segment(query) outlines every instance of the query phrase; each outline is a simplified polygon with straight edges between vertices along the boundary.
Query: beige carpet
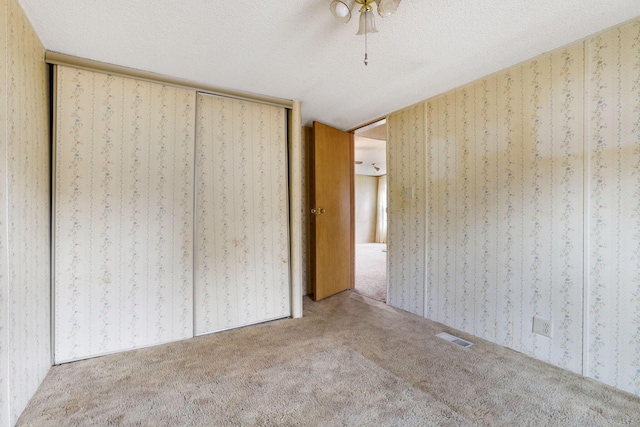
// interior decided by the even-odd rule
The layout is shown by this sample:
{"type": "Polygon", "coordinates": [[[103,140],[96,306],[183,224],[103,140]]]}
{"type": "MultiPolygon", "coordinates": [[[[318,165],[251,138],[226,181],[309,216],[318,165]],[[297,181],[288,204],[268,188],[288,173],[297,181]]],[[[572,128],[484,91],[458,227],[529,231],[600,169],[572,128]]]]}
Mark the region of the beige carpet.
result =
{"type": "Polygon", "coordinates": [[[501,347],[461,334],[476,344],[465,349],[433,336],[442,331],[455,332],[438,324],[392,308],[352,292],[345,292],[317,303],[305,300],[305,318],[283,320],[169,344],[54,367],[17,423],[21,426],[105,426],[109,425],[178,426],[495,426],[640,426],[640,399],[501,347]]]}
{"type": "Polygon", "coordinates": [[[376,243],[364,243],[362,244],[356,244],[355,269],[355,283],[354,290],[361,294],[379,301],[386,302],[386,296],[387,292],[386,285],[386,244],[376,243]]]}

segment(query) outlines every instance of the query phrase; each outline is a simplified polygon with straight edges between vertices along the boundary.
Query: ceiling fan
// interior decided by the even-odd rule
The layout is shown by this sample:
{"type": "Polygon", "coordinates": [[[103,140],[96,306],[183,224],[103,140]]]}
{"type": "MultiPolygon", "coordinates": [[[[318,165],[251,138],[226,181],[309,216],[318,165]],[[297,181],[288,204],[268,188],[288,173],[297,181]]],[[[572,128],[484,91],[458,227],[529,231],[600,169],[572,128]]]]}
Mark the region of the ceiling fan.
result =
{"type": "Polygon", "coordinates": [[[350,21],[352,15],[358,8],[355,4],[359,5],[360,18],[359,21],[359,29],[356,35],[365,35],[365,47],[364,64],[368,66],[367,39],[367,34],[377,32],[375,24],[373,9],[373,4],[376,5],[379,16],[383,18],[388,17],[395,13],[401,0],[333,0],[330,5],[331,12],[337,21],[345,23],[350,21]]]}
{"type": "MultiPolygon", "coordinates": [[[[380,167],[375,164],[377,163],[371,163],[372,166],[376,172],[378,172],[380,171],[380,167]]],[[[363,163],[363,161],[355,161],[355,164],[358,165],[362,165],[363,163]]]]}

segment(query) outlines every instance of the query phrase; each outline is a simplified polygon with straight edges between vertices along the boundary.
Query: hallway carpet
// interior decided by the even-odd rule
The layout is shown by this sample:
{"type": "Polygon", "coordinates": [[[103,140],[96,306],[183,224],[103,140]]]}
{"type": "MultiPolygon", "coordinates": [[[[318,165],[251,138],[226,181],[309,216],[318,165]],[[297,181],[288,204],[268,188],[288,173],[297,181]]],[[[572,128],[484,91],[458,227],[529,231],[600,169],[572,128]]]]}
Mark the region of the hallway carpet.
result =
{"type": "Polygon", "coordinates": [[[640,426],[640,398],[530,358],[522,354],[484,341],[347,291],[319,302],[305,301],[305,318],[287,319],[153,347],[53,367],[42,385],[19,420],[18,426],[251,426],[640,426]],[[451,332],[475,343],[473,347],[463,348],[434,336],[441,331],[451,332]]]}
{"type": "Polygon", "coordinates": [[[376,243],[355,244],[355,283],[354,290],[363,295],[381,302],[386,302],[387,291],[386,274],[386,259],[387,255],[386,248],[386,244],[376,243]]]}

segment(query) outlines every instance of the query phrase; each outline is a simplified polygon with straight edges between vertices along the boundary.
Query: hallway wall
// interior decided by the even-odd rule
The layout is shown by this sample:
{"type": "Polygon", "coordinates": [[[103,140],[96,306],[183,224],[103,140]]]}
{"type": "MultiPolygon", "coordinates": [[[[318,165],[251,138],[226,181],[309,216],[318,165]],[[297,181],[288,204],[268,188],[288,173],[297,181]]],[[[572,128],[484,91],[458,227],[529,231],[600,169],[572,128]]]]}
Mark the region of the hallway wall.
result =
{"type": "Polygon", "coordinates": [[[355,189],[355,243],[370,243],[375,242],[376,236],[377,207],[378,185],[378,177],[362,175],[355,175],[354,185],[355,189]]]}

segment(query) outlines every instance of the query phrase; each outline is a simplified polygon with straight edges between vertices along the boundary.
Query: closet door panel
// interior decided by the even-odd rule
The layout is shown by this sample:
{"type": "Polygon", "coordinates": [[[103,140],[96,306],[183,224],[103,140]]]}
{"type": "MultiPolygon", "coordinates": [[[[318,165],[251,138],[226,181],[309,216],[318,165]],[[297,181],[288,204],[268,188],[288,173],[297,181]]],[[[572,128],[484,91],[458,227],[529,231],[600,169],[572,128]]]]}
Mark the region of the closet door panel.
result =
{"type": "MultiPolygon", "coordinates": [[[[260,148],[256,153],[254,162],[256,174],[256,212],[269,212],[264,218],[259,218],[256,237],[257,244],[256,249],[257,272],[256,279],[257,286],[255,304],[261,311],[268,312],[275,308],[274,299],[279,294],[276,283],[279,278],[274,273],[277,269],[274,251],[272,251],[269,243],[270,239],[275,239],[279,224],[275,222],[268,223],[268,218],[278,218],[277,204],[281,202],[277,197],[279,188],[273,188],[279,183],[277,158],[275,162],[273,157],[277,157],[278,150],[271,146],[270,141],[265,143],[273,134],[273,124],[279,120],[270,116],[276,112],[270,108],[268,111],[258,111],[259,120],[254,121],[254,127],[253,132],[261,136],[260,148]]],[[[279,242],[274,242],[277,248],[279,242]]]]}
{"type": "Polygon", "coordinates": [[[193,163],[195,120],[195,92],[136,80],[58,66],[57,74],[55,210],[55,362],[58,363],[191,337],[193,329],[192,313],[193,223],[193,163]]]}
{"type": "Polygon", "coordinates": [[[260,113],[265,120],[270,117],[270,127],[265,139],[269,142],[270,150],[266,150],[268,170],[265,176],[269,177],[271,198],[269,205],[271,214],[267,221],[261,229],[261,233],[267,233],[264,237],[264,245],[268,253],[270,239],[272,249],[269,255],[269,261],[265,264],[265,268],[270,270],[271,280],[260,281],[259,297],[265,310],[274,313],[284,312],[290,310],[289,273],[289,255],[288,202],[288,189],[287,185],[288,169],[286,150],[286,143],[275,143],[275,141],[286,141],[285,113],[284,109],[266,109],[262,107],[260,113]]]}
{"type": "Polygon", "coordinates": [[[196,334],[203,334],[289,316],[290,309],[288,217],[285,109],[226,98],[199,94],[198,101],[196,156],[197,160],[196,257],[196,282],[195,286],[196,334]]]}
{"type": "Polygon", "coordinates": [[[131,107],[132,119],[124,121],[125,136],[121,151],[122,181],[128,184],[122,187],[123,213],[123,225],[119,230],[122,243],[120,265],[122,270],[121,277],[121,286],[125,290],[120,297],[122,318],[120,329],[123,345],[133,348],[139,342],[146,339],[147,324],[138,313],[147,311],[149,274],[148,259],[144,255],[148,247],[149,229],[145,221],[147,214],[148,172],[145,166],[149,164],[150,148],[148,133],[142,130],[151,126],[151,109],[147,107],[152,103],[151,86],[139,81],[129,81],[131,86],[128,91],[134,98],[131,107]]]}

